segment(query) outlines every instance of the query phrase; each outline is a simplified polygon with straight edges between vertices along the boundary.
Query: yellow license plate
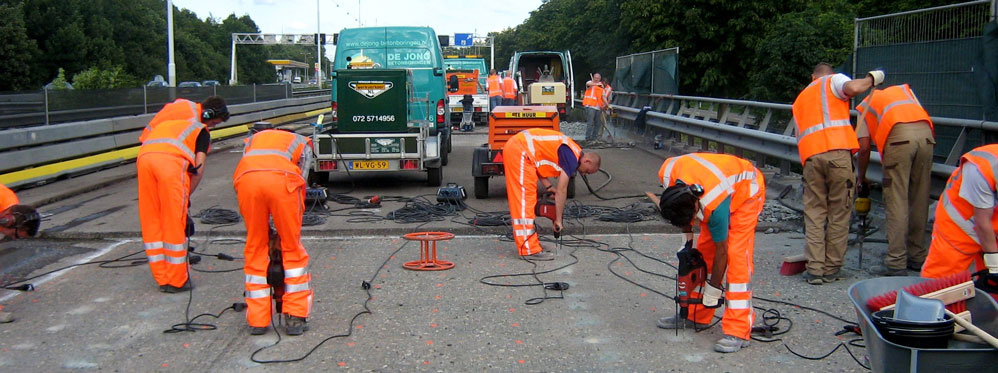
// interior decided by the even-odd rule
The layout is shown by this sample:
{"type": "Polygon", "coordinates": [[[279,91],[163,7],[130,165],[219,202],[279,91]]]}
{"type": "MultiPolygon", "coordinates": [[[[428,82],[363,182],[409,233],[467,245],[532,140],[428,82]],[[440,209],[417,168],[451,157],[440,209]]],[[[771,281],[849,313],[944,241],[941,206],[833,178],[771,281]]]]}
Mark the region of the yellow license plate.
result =
{"type": "Polygon", "coordinates": [[[452,112],[463,112],[463,108],[457,107],[453,108],[452,107],[452,112]]]}
{"type": "Polygon", "coordinates": [[[353,161],[351,169],[360,170],[380,170],[389,168],[389,161],[353,161]]]}
{"type": "Polygon", "coordinates": [[[552,91],[551,92],[545,91],[541,93],[543,94],[541,95],[553,95],[556,93],[552,91]]]}
{"type": "Polygon", "coordinates": [[[504,118],[533,118],[544,117],[543,113],[529,112],[506,112],[504,118]]]}

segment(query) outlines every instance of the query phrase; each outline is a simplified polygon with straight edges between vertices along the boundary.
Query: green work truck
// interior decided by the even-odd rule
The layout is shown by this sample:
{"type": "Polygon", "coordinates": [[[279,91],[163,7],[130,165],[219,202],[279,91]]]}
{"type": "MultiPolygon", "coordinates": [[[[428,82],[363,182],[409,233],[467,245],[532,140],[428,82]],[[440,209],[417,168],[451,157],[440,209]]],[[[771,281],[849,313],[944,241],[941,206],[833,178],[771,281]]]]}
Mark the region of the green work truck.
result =
{"type": "Polygon", "coordinates": [[[316,157],[313,170],[318,181],[334,172],[376,172],[427,171],[429,186],[440,186],[443,177],[442,168],[447,164],[450,147],[450,130],[444,119],[448,117],[443,62],[437,36],[430,27],[368,27],[345,29],[339,33],[331,77],[332,119],[328,124],[318,123],[313,132],[316,157]]]}

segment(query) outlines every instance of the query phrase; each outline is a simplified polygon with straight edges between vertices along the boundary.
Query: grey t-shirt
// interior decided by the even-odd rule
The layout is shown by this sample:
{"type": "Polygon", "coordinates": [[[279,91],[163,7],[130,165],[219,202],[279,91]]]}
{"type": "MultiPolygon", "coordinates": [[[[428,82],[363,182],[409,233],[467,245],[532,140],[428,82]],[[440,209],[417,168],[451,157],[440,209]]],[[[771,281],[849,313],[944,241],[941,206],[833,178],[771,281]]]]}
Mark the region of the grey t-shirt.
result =
{"type": "Polygon", "coordinates": [[[960,189],[959,196],[976,208],[982,209],[995,208],[995,190],[994,192],[982,173],[975,164],[968,162],[962,165],[961,185],[960,189]]]}

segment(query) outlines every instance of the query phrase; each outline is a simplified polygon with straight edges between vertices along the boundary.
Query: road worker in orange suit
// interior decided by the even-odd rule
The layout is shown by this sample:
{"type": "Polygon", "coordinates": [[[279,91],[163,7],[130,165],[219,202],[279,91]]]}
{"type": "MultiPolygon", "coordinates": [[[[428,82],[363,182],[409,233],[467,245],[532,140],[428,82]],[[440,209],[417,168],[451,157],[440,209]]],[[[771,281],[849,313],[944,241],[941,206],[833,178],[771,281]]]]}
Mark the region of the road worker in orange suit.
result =
{"type": "Polygon", "coordinates": [[[170,120],[162,122],[152,129],[140,148],[137,160],[139,213],[143,242],[152,275],[162,292],[173,293],[190,290],[187,266],[187,253],[185,248],[189,201],[190,196],[196,189],[205,171],[205,163],[210,143],[209,129],[227,118],[227,113],[212,112],[201,121],[179,120],[170,120]]]}
{"type": "Polygon", "coordinates": [[[995,183],[998,176],[998,143],[975,148],[961,157],[960,165],[951,175],[937,205],[928,256],[922,268],[921,277],[938,278],[969,270],[975,271],[986,270],[978,279],[977,287],[998,295],[998,252],[996,241],[998,229],[998,212],[995,208],[998,197],[998,188],[995,183]],[[982,282],[990,283],[985,286],[982,282]]]}
{"type": "Polygon", "coordinates": [[[907,276],[907,269],[919,271],[926,257],[928,250],[924,239],[929,207],[929,193],[934,145],[933,123],[907,83],[873,91],[857,107],[859,113],[856,130],[860,146],[858,157],[858,180],[860,185],[867,185],[866,172],[871,151],[871,137],[880,153],[883,166],[883,196],[886,212],[886,232],[888,248],[883,266],[872,267],[869,271],[873,275],[907,276]]]}
{"type": "MultiPolygon", "coordinates": [[[[0,241],[15,240],[35,236],[38,232],[40,225],[41,218],[37,211],[31,206],[19,204],[19,200],[15,193],[4,185],[0,184],[0,241]]],[[[5,311],[0,311],[0,323],[8,323],[14,321],[13,313],[5,311]]]]}
{"type": "Polygon", "coordinates": [[[503,92],[502,105],[505,106],[511,106],[516,105],[517,93],[518,91],[516,83],[512,75],[511,71],[507,70],[505,76],[502,81],[502,88],[503,92]]]}
{"type": "Polygon", "coordinates": [[[709,325],[724,293],[725,308],[721,323],[724,336],[714,346],[715,351],[729,353],[748,346],[754,318],[750,280],[754,271],[753,258],[755,229],[765,201],[765,183],[762,173],[749,162],[732,155],[701,153],[692,153],[667,159],[659,169],[659,179],[665,188],[660,200],[660,210],[663,217],[673,225],[682,228],[686,233],[687,246],[693,246],[693,227],[698,225],[700,233],[695,248],[702,254],[709,277],[703,286],[703,292],[690,294],[694,298],[702,298],[702,304],[689,305],[688,318],[681,320],[676,316],[659,319],[656,326],[666,329],[675,329],[690,325],[705,328],[709,325]],[[726,282],[726,293],[721,281],[726,282]]]}
{"type": "Polygon", "coordinates": [[[307,175],[313,154],[311,140],[289,131],[274,129],[266,129],[252,135],[246,145],[243,155],[233,175],[233,182],[247,231],[245,251],[245,299],[248,306],[247,319],[251,335],[263,335],[272,319],[271,290],[267,282],[267,271],[269,264],[269,222],[271,218],[279,236],[284,274],[283,312],[286,317],[287,335],[299,335],[308,330],[307,320],[309,316],[313,297],[308,270],[309,257],[300,240],[307,175]]]}
{"type": "Polygon", "coordinates": [[[139,138],[139,142],[144,142],[153,128],[166,121],[173,120],[182,120],[192,122],[190,123],[200,122],[210,127],[213,127],[229,118],[229,114],[225,100],[219,96],[210,96],[201,103],[196,103],[186,99],[178,99],[171,103],[166,104],[150,121],[143,130],[139,138]]]}
{"type": "Polygon", "coordinates": [[[554,255],[542,249],[535,231],[535,206],[537,202],[537,185],[539,180],[547,192],[555,192],[556,218],[553,223],[555,231],[562,231],[562,219],[569,180],[577,173],[587,175],[596,172],[600,167],[600,156],[595,153],[583,153],[581,148],[575,141],[555,130],[533,128],[519,132],[508,140],[503,149],[504,166],[507,196],[514,230],[514,239],[517,246],[519,255],[532,260],[554,260],[554,255]],[[557,178],[556,188],[548,178],[557,178]]]}
{"type": "Polygon", "coordinates": [[[836,74],[830,65],[823,63],[816,66],[811,75],[812,81],[798,96],[791,107],[796,125],[799,155],[803,166],[805,237],[806,272],[802,276],[807,283],[815,286],[849,277],[847,273],[841,270],[847,246],[849,222],[853,208],[853,198],[856,176],[853,169],[852,156],[859,148],[856,134],[850,122],[849,99],[883,82],[884,73],[878,70],[870,71],[864,78],[851,80],[843,74],[836,74]]]}

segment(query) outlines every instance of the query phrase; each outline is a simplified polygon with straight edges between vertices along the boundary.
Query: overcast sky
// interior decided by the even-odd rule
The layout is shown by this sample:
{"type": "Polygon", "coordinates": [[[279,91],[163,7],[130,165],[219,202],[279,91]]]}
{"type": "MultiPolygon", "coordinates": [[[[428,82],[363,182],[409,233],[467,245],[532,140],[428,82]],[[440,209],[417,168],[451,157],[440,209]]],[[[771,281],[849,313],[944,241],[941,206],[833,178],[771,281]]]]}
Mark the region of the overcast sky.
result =
{"type": "MultiPolygon", "coordinates": [[[[483,36],[492,31],[500,31],[520,24],[528,17],[530,12],[541,5],[542,0],[497,0],[491,1],[457,0],[319,0],[318,4],[321,17],[321,32],[332,34],[346,27],[358,27],[358,14],[360,24],[364,26],[431,26],[438,34],[473,33],[483,36]]],[[[240,17],[247,13],[264,33],[316,33],[316,0],[173,0],[174,6],[191,10],[202,19],[206,17],[224,18],[233,13],[240,17]]]]}

